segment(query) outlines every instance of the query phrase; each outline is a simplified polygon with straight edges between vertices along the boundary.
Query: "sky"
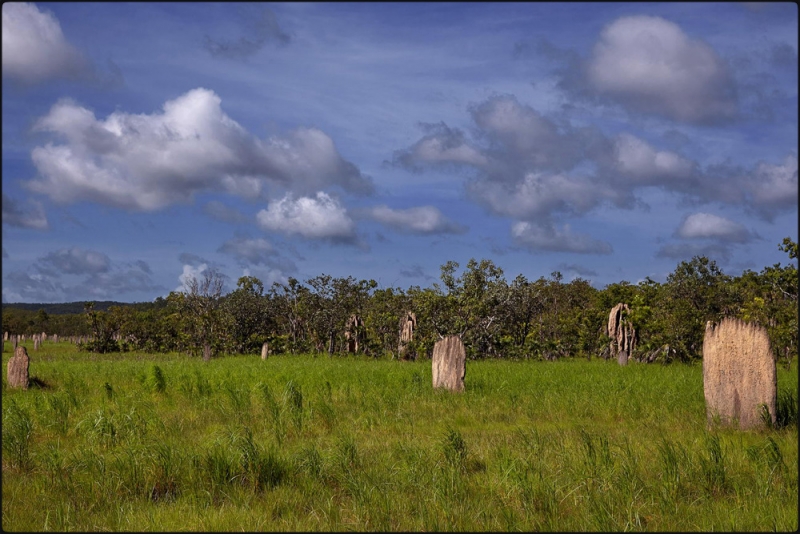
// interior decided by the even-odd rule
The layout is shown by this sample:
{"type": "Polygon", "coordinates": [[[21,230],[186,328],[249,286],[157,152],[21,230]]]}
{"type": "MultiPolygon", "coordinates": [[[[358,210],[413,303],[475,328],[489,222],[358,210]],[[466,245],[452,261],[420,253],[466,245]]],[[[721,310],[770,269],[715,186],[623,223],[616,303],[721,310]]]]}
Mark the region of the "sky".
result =
{"type": "Polygon", "coordinates": [[[431,287],[445,262],[491,259],[509,281],[521,274],[531,281],[558,271],[566,282],[581,277],[599,289],[616,282],[664,281],[680,262],[704,254],[732,276],[790,260],[778,247],[784,237],[798,238],[798,6],[793,3],[94,3],[4,3],[2,7],[2,302],[149,301],[183,289],[187,280],[213,268],[225,276],[227,293],[242,276],[256,276],[266,285],[327,275],[377,281],[380,288],[431,287]]]}

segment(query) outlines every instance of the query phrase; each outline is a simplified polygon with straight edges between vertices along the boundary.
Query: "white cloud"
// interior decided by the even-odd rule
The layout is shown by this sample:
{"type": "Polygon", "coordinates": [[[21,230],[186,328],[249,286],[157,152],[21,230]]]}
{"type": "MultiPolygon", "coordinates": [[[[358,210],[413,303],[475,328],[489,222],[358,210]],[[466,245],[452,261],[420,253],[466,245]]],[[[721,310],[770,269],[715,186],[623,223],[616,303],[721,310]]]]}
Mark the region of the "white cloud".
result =
{"type": "Polygon", "coordinates": [[[393,158],[393,164],[412,170],[421,170],[420,165],[451,164],[462,164],[481,167],[488,163],[487,157],[477,148],[467,143],[461,130],[449,127],[443,123],[436,124],[419,124],[421,128],[428,133],[408,149],[396,151],[393,158]]]}
{"type": "Polygon", "coordinates": [[[442,162],[463,163],[478,166],[486,165],[487,160],[478,150],[464,143],[453,146],[449,146],[445,140],[439,137],[429,137],[422,140],[413,147],[412,151],[415,157],[420,160],[431,163],[442,162]]]}
{"type": "Polygon", "coordinates": [[[472,198],[481,203],[497,214],[518,219],[546,219],[556,212],[565,213],[582,214],[594,207],[607,196],[605,191],[584,178],[563,174],[528,173],[521,182],[512,185],[486,180],[475,180],[466,185],[472,198]]]}
{"type": "Polygon", "coordinates": [[[511,228],[512,237],[516,243],[533,251],[540,250],[559,252],[568,252],[590,254],[610,254],[613,250],[608,242],[594,239],[587,235],[581,234],[574,234],[568,224],[564,225],[563,230],[558,229],[549,224],[534,224],[523,221],[518,221],[513,224],[511,228]]]}
{"type": "Polygon", "coordinates": [[[337,200],[320,190],[315,197],[301,197],[295,200],[290,193],[279,201],[271,201],[266,210],[259,211],[256,217],[259,225],[262,229],[269,231],[275,231],[291,235],[297,234],[310,239],[331,239],[337,241],[352,241],[355,237],[355,224],[337,200]]]}
{"type": "Polygon", "coordinates": [[[188,285],[193,279],[198,280],[200,279],[201,275],[209,266],[205,263],[195,266],[185,264],[183,266],[183,270],[179,277],[180,285],[176,287],[173,291],[178,292],[187,292],[188,285]]]}
{"type": "Polygon", "coordinates": [[[404,209],[392,209],[385,205],[379,205],[367,210],[367,216],[372,218],[398,231],[419,234],[456,233],[463,233],[467,228],[446,218],[439,209],[433,206],[423,206],[404,209]]]}
{"type": "Polygon", "coordinates": [[[85,59],[64,37],[59,22],[52,13],[40,11],[33,3],[5,2],[2,6],[2,75],[26,83],[37,83],[56,78],[67,78],[80,76],[89,72],[89,64],[85,59]]]}
{"type": "Polygon", "coordinates": [[[695,167],[694,163],[672,152],[657,150],[644,141],[630,134],[622,133],[614,140],[616,164],[617,170],[625,175],[635,179],[638,185],[643,185],[663,183],[668,186],[675,187],[675,182],[684,181],[692,177],[695,167]]]}
{"type": "Polygon", "coordinates": [[[14,227],[41,230],[47,230],[49,225],[41,202],[30,199],[26,202],[24,206],[20,206],[16,201],[2,193],[2,224],[14,227]]]}
{"type": "Polygon", "coordinates": [[[29,188],[62,203],[88,200],[132,210],[152,211],[177,203],[188,203],[198,192],[217,191],[249,197],[260,195],[264,181],[268,181],[291,190],[303,193],[334,185],[355,193],[370,193],[373,188],[372,181],[339,155],[331,139],[322,131],[312,128],[299,128],[282,137],[274,137],[264,140],[255,138],[222,111],[220,97],[210,90],[197,88],[165,103],[161,113],[146,114],[112,113],[104,120],[98,120],[91,111],[68,100],[59,101],[35,125],[35,130],[53,132],[64,140],[65,144],[48,143],[33,150],[32,159],[40,175],[27,184],[29,188]]]}
{"type": "Polygon", "coordinates": [[[756,167],[751,184],[751,191],[754,203],[762,213],[768,215],[777,209],[796,208],[798,199],[798,162],[796,154],[792,154],[786,157],[783,165],[774,165],[762,162],[756,167]]]}
{"type": "Polygon", "coordinates": [[[588,80],[595,91],[618,99],[622,104],[635,110],[662,115],[676,120],[699,123],[731,118],[737,113],[737,104],[732,77],[726,65],[716,52],[705,42],[690,37],[677,25],[660,17],[646,16],[630,16],[619,18],[604,28],[593,50],[587,70],[588,80]]]}
{"type": "Polygon", "coordinates": [[[581,157],[577,141],[571,128],[561,132],[555,123],[541,115],[528,105],[520,104],[513,95],[503,95],[490,98],[484,102],[471,108],[470,112],[474,121],[478,127],[490,140],[490,152],[496,150],[502,153],[501,160],[517,161],[531,168],[563,170],[574,167],[581,157]]]}
{"type": "Polygon", "coordinates": [[[706,238],[711,238],[733,242],[744,243],[752,239],[752,234],[742,225],[726,218],[711,214],[702,212],[692,214],[686,217],[675,233],[677,236],[685,239],[706,238]]]}

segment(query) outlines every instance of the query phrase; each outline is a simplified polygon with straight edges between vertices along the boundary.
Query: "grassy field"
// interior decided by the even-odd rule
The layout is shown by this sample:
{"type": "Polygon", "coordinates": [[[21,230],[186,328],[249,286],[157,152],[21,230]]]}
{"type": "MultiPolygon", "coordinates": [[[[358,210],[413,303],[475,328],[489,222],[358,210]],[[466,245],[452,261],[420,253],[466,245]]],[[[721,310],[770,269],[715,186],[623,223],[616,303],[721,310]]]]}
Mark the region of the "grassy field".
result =
{"type": "MultiPolygon", "coordinates": [[[[402,362],[351,357],[274,356],[263,362],[258,356],[230,356],[205,362],[180,355],[78,353],[72,345],[45,343],[38,352],[28,347],[35,384],[27,391],[7,389],[5,374],[12,347],[7,342],[3,356],[2,427],[2,526],[5,531],[132,530],[177,531],[338,530],[643,530],[660,531],[759,530],[796,531],[798,527],[798,432],[796,424],[780,429],[744,432],[706,427],[701,366],[619,365],[601,360],[565,360],[553,362],[468,361],[465,394],[432,391],[430,361],[402,362]]],[[[798,367],[789,372],[779,367],[779,395],[797,406],[798,367]]]]}

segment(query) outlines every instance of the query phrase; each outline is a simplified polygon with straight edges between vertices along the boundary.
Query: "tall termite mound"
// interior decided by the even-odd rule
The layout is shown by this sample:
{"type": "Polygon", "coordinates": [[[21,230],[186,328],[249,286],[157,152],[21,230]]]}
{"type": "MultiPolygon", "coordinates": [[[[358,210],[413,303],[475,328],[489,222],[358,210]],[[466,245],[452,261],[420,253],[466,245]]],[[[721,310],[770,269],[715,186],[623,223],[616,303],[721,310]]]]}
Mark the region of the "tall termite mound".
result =
{"type": "Polygon", "coordinates": [[[776,415],[777,375],[775,361],[770,349],[770,343],[765,328],[733,318],[725,318],[718,324],[707,322],[703,346],[703,376],[707,418],[709,425],[718,417],[720,423],[727,425],[737,425],[743,430],[763,425],[762,413],[765,405],[774,424],[776,415]]]}
{"type": "Polygon", "coordinates": [[[28,389],[29,385],[29,367],[30,359],[24,346],[16,346],[14,356],[9,359],[7,367],[7,380],[9,388],[17,388],[28,389]]]}
{"type": "Polygon", "coordinates": [[[619,365],[626,365],[629,357],[636,346],[637,339],[635,330],[628,317],[631,308],[626,304],[620,303],[613,307],[610,313],[607,328],[607,335],[611,338],[610,347],[610,354],[618,359],[619,365]]]}
{"type": "Polygon", "coordinates": [[[408,311],[400,322],[400,331],[398,351],[399,357],[402,359],[406,359],[410,357],[408,353],[407,345],[413,341],[413,334],[417,324],[417,321],[415,313],[408,311]]]}
{"type": "Polygon", "coordinates": [[[432,358],[432,379],[434,388],[443,388],[453,391],[459,392],[464,391],[464,386],[466,354],[464,345],[459,336],[451,335],[437,341],[434,346],[432,358]]]}

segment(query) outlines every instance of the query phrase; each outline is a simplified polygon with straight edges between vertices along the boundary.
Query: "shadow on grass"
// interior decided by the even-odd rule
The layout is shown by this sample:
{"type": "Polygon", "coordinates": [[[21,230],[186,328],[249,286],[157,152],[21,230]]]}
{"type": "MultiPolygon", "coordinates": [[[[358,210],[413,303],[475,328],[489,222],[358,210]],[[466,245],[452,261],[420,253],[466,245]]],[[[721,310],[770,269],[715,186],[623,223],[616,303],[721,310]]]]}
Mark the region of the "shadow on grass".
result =
{"type": "Polygon", "coordinates": [[[42,379],[32,375],[29,379],[29,389],[35,389],[48,390],[53,389],[53,386],[42,379]]]}

